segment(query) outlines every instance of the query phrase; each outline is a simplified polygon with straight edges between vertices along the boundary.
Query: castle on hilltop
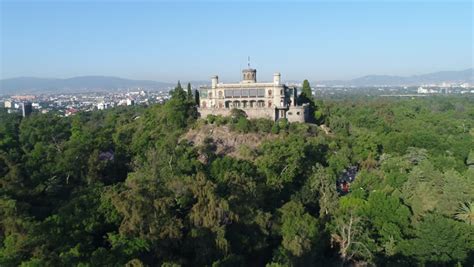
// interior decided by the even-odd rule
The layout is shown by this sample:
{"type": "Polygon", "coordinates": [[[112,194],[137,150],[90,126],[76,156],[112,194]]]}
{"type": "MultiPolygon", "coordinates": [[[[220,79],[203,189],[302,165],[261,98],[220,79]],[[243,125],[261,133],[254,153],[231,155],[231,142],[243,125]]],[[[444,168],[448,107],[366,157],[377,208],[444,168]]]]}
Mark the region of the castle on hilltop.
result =
{"type": "Polygon", "coordinates": [[[198,111],[200,116],[204,118],[211,114],[216,115],[229,116],[232,109],[236,108],[245,111],[248,118],[267,118],[275,121],[284,118],[291,122],[303,122],[307,121],[308,115],[308,108],[307,104],[301,105],[296,104],[298,95],[296,87],[290,87],[281,83],[281,74],[276,72],[273,76],[273,82],[264,82],[258,83],[256,76],[256,69],[249,68],[242,71],[243,78],[240,83],[218,83],[218,76],[211,77],[211,86],[205,86],[200,88],[199,93],[200,97],[198,111]]]}

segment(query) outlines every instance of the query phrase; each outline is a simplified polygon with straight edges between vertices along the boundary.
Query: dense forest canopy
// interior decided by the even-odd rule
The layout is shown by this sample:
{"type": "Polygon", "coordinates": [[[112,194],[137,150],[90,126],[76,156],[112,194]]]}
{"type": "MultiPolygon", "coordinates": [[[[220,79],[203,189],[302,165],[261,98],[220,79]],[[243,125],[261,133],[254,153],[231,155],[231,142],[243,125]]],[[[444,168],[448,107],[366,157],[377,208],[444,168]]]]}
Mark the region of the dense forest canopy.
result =
{"type": "Polygon", "coordinates": [[[237,109],[230,118],[214,116],[198,120],[194,95],[177,86],[167,104],[147,107],[122,107],[104,111],[84,112],[71,117],[61,117],[50,114],[34,114],[27,118],[0,112],[0,266],[247,266],[338,266],[352,263],[388,266],[435,265],[436,266],[474,265],[474,107],[472,98],[452,97],[434,97],[419,99],[368,98],[316,101],[310,99],[316,122],[325,125],[249,120],[237,109]],[[237,133],[259,133],[274,136],[255,149],[247,149],[246,157],[238,158],[216,152],[214,141],[210,138],[198,145],[183,139],[183,134],[204,124],[230,128],[237,133]],[[350,166],[358,170],[348,192],[341,192],[335,184],[350,166]]]}

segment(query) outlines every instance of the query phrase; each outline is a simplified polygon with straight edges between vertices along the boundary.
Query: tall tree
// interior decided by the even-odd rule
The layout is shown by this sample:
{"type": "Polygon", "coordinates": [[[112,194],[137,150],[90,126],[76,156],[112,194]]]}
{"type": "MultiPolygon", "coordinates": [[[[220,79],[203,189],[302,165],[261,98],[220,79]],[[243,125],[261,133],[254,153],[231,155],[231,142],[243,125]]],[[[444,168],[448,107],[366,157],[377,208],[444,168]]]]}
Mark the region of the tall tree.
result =
{"type": "Polygon", "coordinates": [[[305,253],[309,252],[315,244],[318,237],[318,220],[306,212],[304,207],[300,202],[290,201],[285,204],[279,211],[281,214],[280,224],[281,222],[280,232],[282,239],[282,246],[292,254],[295,256],[301,256],[305,253]]]}
{"type": "Polygon", "coordinates": [[[191,85],[188,81],[187,88],[187,100],[190,102],[194,101],[193,100],[193,94],[191,86],[191,85]]]}
{"type": "Polygon", "coordinates": [[[303,82],[302,91],[300,95],[300,102],[301,104],[305,103],[309,103],[313,102],[314,103],[312,95],[312,92],[310,84],[308,80],[304,80],[303,82]]]}
{"type": "Polygon", "coordinates": [[[428,214],[421,222],[417,224],[414,233],[416,237],[402,242],[402,253],[415,259],[427,265],[440,265],[444,264],[453,266],[457,263],[461,263],[468,260],[469,254],[472,254],[472,250],[474,242],[474,227],[455,221],[437,214],[428,214]]]}
{"type": "Polygon", "coordinates": [[[172,92],[172,97],[177,98],[180,100],[185,100],[186,98],[186,94],[184,90],[181,85],[180,81],[178,81],[177,86],[175,88],[172,92]]]}
{"type": "Polygon", "coordinates": [[[369,237],[365,223],[359,216],[350,211],[346,212],[340,213],[332,220],[331,243],[337,245],[339,249],[339,253],[343,263],[347,263],[356,259],[368,262],[372,260],[373,256],[371,249],[373,246],[373,240],[369,237]]]}
{"type": "Polygon", "coordinates": [[[195,90],[194,94],[195,104],[199,106],[200,104],[200,98],[199,91],[197,90],[195,90]]]}
{"type": "Polygon", "coordinates": [[[298,104],[309,104],[309,112],[310,116],[309,120],[313,122],[314,122],[316,116],[322,120],[322,114],[315,114],[316,108],[315,102],[313,96],[312,97],[312,92],[310,84],[308,80],[304,80],[301,93],[298,97],[298,101],[297,99],[298,104]]]}

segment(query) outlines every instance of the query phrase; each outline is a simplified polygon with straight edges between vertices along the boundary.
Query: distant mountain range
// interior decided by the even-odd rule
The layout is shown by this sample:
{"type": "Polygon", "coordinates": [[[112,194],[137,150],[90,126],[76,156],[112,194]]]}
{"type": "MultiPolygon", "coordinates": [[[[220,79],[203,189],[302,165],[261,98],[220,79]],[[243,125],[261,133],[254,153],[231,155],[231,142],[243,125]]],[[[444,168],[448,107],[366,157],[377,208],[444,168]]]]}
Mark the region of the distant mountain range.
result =
{"type": "MultiPolygon", "coordinates": [[[[0,80],[0,94],[9,95],[9,94],[48,93],[85,92],[98,91],[110,91],[141,88],[147,90],[165,89],[175,86],[175,83],[171,83],[147,80],[134,80],[115,77],[103,76],[82,76],[64,79],[25,77],[12,78],[0,80]]],[[[338,85],[347,86],[359,86],[408,85],[439,84],[444,82],[453,83],[469,83],[474,84],[474,70],[473,68],[461,71],[445,71],[421,75],[407,76],[370,75],[350,80],[334,80],[318,81],[312,82],[312,85],[321,84],[332,86],[338,85]]],[[[192,85],[207,84],[209,81],[191,81],[192,85]]],[[[182,82],[184,87],[186,82],[182,82]]]]}
{"type": "Polygon", "coordinates": [[[467,83],[474,84],[474,69],[470,68],[462,71],[444,71],[420,75],[406,76],[373,75],[364,76],[359,78],[348,80],[326,80],[313,82],[312,84],[321,84],[331,86],[341,85],[344,86],[381,86],[385,85],[396,86],[413,86],[427,84],[440,84],[444,82],[451,83],[467,83]]]}
{"type": "Polygon", "coordinates": [[[103,76],[81,76],[72,78],[62,79],[46,78],[24,77],[13,78],[0,80],[0,94],[40,93],[51,93],[74,92],[107,91],[136,88],[149,89],[158,89],[165,88],[175,85],[170,83],[147,80],[134,80],[115,77],[103,76]]]}

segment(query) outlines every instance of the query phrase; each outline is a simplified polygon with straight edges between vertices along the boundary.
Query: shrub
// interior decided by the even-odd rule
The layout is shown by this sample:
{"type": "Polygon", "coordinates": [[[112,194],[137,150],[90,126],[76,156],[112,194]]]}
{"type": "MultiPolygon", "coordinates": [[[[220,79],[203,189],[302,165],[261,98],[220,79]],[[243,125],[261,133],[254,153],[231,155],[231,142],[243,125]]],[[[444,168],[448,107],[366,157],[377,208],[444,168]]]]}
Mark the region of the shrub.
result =
{"type": "Polygon", "coordinates": [[[272,127],[274,123],[270,120],[261,118],[259,119],[251,120],[251,122],[255,129],[255,131],[265,133],[269,133],[272,131],[272,127]]]}
{"type": "Polygon", "coordinates": [[[250,131],[250,122],[244,117],[240,117],[235,125],[235,129],[240,132],[247,133],[250,131]]]}
{"type": "Polygon", "coordinates": [[[272,126],[271,131],[273,134],[278,134],[280,130],[279,124],[277,123],[276,123],[272,126]]]}
{"type": "Polygon", "coordinates": [[[223,125],[228,124],[229,120],[229,118],[227,117],[225,117],[221,115],[217,115],[215,120],[216,124],[216,125],[220,126],[223,125]]]}
{"type": "Polygon", "coordinates": [[[214,114],[209,114],[206,119],[207,119],[208,123],[213,124],[216,120],[217,116],[213,115],[214,114]]]}

